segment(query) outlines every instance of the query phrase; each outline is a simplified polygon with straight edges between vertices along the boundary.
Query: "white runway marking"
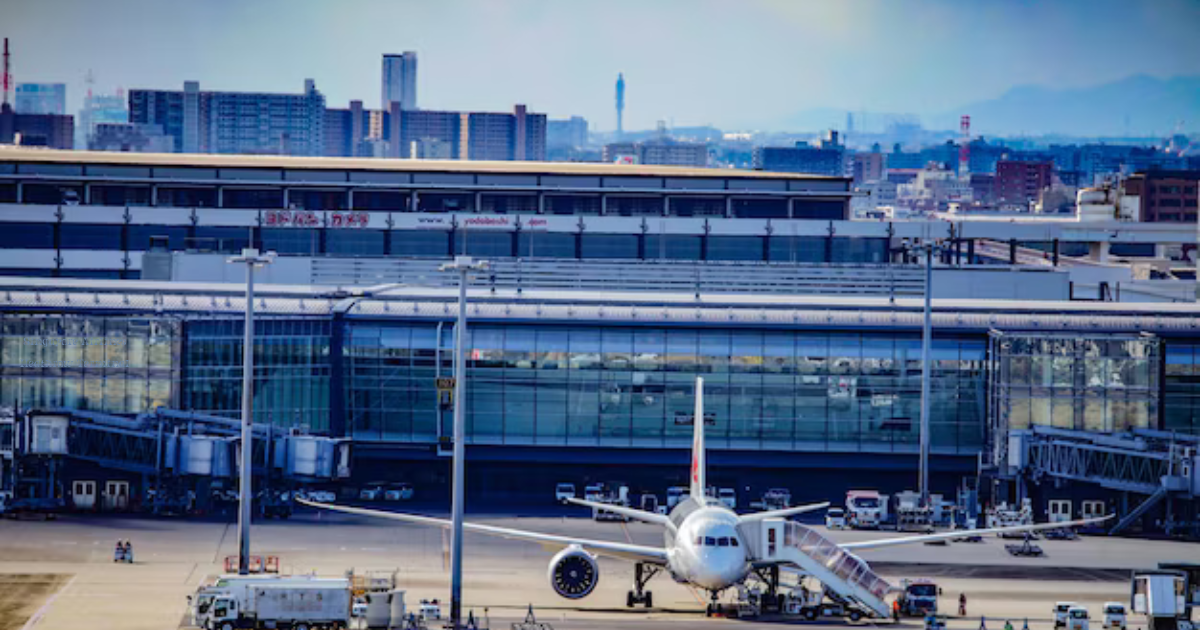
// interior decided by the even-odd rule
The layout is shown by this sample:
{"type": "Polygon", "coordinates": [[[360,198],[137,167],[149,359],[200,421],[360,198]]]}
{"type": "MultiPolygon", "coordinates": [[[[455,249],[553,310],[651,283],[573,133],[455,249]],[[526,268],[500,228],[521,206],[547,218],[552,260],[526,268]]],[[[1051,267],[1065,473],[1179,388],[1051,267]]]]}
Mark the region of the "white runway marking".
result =
{"type": "Polygon", "coordinates": [[[45,601],[41,607],[32,615],[22,628],[22,630],[30,630],[36,626],[41,620],[53,602],[64,592],[72,586],[77,576],[73,576],[66,584],[53,595],[45,601]]]}

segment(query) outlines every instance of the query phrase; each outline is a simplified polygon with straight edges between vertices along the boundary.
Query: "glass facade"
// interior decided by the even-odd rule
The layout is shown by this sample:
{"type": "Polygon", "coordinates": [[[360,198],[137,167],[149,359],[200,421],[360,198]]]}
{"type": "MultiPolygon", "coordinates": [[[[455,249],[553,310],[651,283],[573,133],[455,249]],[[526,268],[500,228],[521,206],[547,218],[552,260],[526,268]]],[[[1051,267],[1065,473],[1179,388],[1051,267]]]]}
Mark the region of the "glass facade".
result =
{"type": "MultiPolygon", "coordinates": [[[[717,418],[706,439],[717,448],[842,450],[911,450],[917,441],[920,387],[920,345],[917,337],[888,334],[827,334],[812,332],[626,328],[571,326],[473,326],[468,367],[468,431],[473,444],[683,447],[692,435],[684,417],[692,412],[694,377],[706,378],[706,410],[717,418]]],[[[354,438],[422,441],[436,439],[441,415],[444,435],[449,433],[449,413],[439,409],[434,378],[452,374],[452,326],[443,326],[439,351],[436,325],[397,326],[356,323],[348,326],[346,351],[348,423],[354,438]]],[[[973,453],[982,443],[985,344],[982,339],[937,339],[935,344],[933,445],[939,449],[973,453]]]]}
{"type": "MultiPolygon", "coordinates": [[[[329,322],[321,320],[278,319],[255,321],[254,388],[254,421],[284,426],[303,426],[314,432],[328,432],[330,414],[329,393],[330,389],[329,322]]],[[[189,322],[182,406],[185,410],[221,416],[240,417],[242,386],[243,325],[240,319],[189,322]]]]}
{"type": "Polygon", "coordinates": [[[1135,428],[1154,428],[1158,426],[1160,389],[1161,341],[1153,336],[1106,335],[1066,336],[1037,333],[991,333],[990,356],[994,384],[991,391],[994,419],[1000,429],[1026,429],[1033,425],[1091,431],[1123,431],[1135,428]]]}
{"type": "Polygon", "coordinates": [[[160,406],[170,406],[175,398],[181,369],[177,359],[181,342],[181,323],[172,320],[116,317],[32,316],[0,316],[0,405],[13,405],[24,409],[63,407],[112,413],[144,413],[160,406]]]}
{"type": "Polygon", "coordinates": [[[1167,430],[1200,435],[1200,344],[1194,341],[1186,342],[1167,341],[1164,360],[1163,415],[1163,429],[1167,430]]]}

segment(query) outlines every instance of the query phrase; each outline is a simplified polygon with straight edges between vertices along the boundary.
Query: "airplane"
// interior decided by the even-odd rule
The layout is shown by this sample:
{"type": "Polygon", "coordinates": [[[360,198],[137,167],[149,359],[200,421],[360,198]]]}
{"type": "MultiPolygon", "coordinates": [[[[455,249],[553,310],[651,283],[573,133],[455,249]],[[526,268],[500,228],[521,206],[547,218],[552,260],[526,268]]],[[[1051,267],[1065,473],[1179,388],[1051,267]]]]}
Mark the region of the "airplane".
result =
{"type": "MultiPolygon", "coordinates": [[[[664,546],[657,547],[556,535],[474,523],[463,523],[464,531],[536,543],[559,552],[549,562],[548,577],[552,589],[562,597],[575,600],[588,596],[597,585],[599,576],[598,555],[635,562],[633,589],[627,592],[626,606],[631,608],[638,604],[653,608],[652,592],[644,589],[650,579],[662,571],[667,572],[675,581],[708,591],[712,598],[705,615],[711,615],[717,610],[719,593],[744,582],[751,574],[770,575],[769,571],[789,568],[753,559],[740,526],[768,519],[781,518],[827,508],[830,503],[826,502],[739,515],[721,504],[718,499],[706,496],[706,475],[703,410],[703,378],[696,378],[690,477],[690,495],[682,500],[666,515],[633,508],[579,499],[568,499],[573,504],[611,512],[662,527],[664,534],[664,546]]],[[[1002,532],[1027,532],[1085,525],[1111,519],[1110,515],[1074,521],[987,528],[844,543],[837,545],[846,552],[1002,532]]],[[[352,507],[297,499],[301,503],[312,507],[450,529],[453,524],[450,520],[418,515],[352,507]]]]}

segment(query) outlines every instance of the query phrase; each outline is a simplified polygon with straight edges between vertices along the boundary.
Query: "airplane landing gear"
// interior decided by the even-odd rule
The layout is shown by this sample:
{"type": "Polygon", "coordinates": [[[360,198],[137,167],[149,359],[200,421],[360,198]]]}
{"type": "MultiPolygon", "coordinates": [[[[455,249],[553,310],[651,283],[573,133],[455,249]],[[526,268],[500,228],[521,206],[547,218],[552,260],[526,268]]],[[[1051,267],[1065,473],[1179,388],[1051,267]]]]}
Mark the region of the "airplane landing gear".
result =
{"type": "Polygon", "coordinates": [[[721,612],[721,606],[718,601],[719,592],[715,591],[711,591],[711,602],[706,607],[706,612],[705,610],[706,617],[711,617],[715,615],[719,615],[721,612]]]}
{"type": "Polygon", "coordinates": [[[635,563],[634,588],[627,593],[626,606],[632,608],[638,604],[642,604],[645,608],[649,608],[653,607],[652,592],[644,589],[649,580],[655,576],[662,569],[657,565],[639,563],[635,563]]]}

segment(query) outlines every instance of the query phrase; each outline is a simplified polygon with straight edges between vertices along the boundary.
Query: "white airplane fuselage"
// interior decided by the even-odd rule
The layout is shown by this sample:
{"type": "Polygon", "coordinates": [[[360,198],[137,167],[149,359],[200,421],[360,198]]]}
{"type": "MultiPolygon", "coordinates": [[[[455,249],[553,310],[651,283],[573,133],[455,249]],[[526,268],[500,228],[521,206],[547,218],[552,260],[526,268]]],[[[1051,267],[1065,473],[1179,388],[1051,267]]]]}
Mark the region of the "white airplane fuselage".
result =
{"type": "Polygon", "coordinates": [[[751,571],[746,544],[737,530],[738,518],[734,512],[721,505],[702,505],[691,497],[676,506],[669,515],[677,531],[665,530],[665,546],[668,551],[668,570],[677,582],[692,584],[710,591],[717,592],[741,583],[751,571]]]}

